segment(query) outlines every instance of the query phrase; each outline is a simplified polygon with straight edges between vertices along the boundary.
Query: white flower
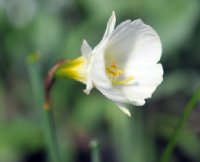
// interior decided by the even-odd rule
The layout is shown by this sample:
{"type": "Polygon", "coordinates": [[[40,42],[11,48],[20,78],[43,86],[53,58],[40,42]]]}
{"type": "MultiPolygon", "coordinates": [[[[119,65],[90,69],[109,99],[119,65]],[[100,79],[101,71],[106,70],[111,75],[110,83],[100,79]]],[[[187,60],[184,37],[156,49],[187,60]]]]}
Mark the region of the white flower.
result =
{"type": "Polygon", "coordinates": [[[128,20],[124,21],[114,29],[116,19],[114,11],[107,24],[107,27],[103,38],[97,46],[93,50],[84,39],[81,49],[82,56],[70,62],[75,66],[69,66],[72,68],[65,68],[64,73],[69,73],[70,69],[72,74],[77,77],[70,77],[86,84],[85,93],[89,94],[92,88],[96,88],[105,96],[111,100],[125,113],[130,116],[130,112],[126,107],[126,103],[141,106],[145,104],[145,99],[150,98],[152,94],[163,79],[163,69],[161,64],[157,63],[160,59],[162,50],[160,39],[156,32],[149,26],[145,24],[139,19],[134,21],[128,20]]]}

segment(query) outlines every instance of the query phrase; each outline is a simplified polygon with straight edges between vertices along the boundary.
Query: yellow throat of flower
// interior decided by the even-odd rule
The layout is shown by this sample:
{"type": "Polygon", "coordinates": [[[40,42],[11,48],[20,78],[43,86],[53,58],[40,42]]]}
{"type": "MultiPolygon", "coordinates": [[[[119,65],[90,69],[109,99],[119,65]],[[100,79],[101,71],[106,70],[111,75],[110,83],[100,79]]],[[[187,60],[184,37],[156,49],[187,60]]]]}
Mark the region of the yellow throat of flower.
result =
{"type": "Polygon", "coordinates": [[[60,77],[73,79],[77,81],[81,82],[85,84],[86,82],[86,66],[87,62],[85,58],[82,56],[75,59],[71,60],[69,60],[64,64],[59,67],[56,72],[56,76],[60,77]]]}
{"type": "Polygon", "coordinates": [[[126,84],[133,80],[134,80],[134,77],[133,76],[129,76],[128,78],[120,80],[119,78],[123,73],[124,72],[120,69],[118,67],[116,63],[112,63],[112,64],[106,67],[106,73],[108,77],[112,80],[112,84],[126,84]]]}

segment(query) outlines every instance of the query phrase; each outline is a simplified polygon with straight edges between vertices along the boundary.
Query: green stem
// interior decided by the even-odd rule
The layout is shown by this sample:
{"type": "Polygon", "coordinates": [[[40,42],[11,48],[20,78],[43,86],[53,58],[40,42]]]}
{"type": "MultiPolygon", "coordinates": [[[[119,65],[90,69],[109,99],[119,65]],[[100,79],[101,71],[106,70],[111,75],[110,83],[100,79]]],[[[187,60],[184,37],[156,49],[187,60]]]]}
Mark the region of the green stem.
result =
{"type": "Polygon", "coordinates": [[[44,109],[43,105],[44,101],[44,90],[43,83],[41,80],[40,71],[37,63],[38,55],[36,54],[31,54],[27,59],[28,72],[31,86],[36,106],[38,107],[41,115],[41,119],[43,124],[43,128],[42,129],[44,132],[45,139],[46,141],[49,161],[54,162],[61,162],[61,159],[59,153],[57,139],[56,135],[55,122],[53,118],[53,109],[44,109]]]}
{"type": "Polygon", "coordinates": [[[45,127],[45,131],[47,143],[48,145],[49,157],[52,162],[61,162],[61,158],[60,157],[58,144],[56,132],[55,123],[53,116],[53,112],[51,108],[51,110],[46,110],[44,109],[45,127]]]}
{"type": "Polygon", "coordinates": [[[176,146],[177,140],[182,129],[185,125],[185,124],[187,121],[193,109],[200,99],[200,87],[194,94],[187,104],[184,109],[183,115],[181,117],[173,134],[171,138],[170,139],[170,140],[161,157],[161,158],[160,162],[169,162],[171,155],[175,146],[176,146]]]}
{"type": "Polygon", "coordinates": [[[90,143],[91,151],[91,158],[92,162],[100,162],[99,149],[99,145],[97,141],[96,140],[92,140],[90,143]]]}

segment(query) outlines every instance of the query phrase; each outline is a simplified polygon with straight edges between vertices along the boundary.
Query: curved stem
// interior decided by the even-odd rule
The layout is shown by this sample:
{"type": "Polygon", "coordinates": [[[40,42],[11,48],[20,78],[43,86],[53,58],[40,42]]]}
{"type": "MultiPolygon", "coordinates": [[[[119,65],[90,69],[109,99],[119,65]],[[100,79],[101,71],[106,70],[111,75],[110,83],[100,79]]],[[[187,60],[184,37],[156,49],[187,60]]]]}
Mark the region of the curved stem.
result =
{"type": "Polygon", "coordinates": [[[55,73],[56,71],[62,64],[67,62],[68,61],[64,59],[59,61],[48,71],[46,78],[45,79],[44,87],[45,85],[45,97],[44,108],[47,110],[51,109],[50,108],[50,95],[51,89],[55,81],[55,73]]]}
{"type": "Polygon", "coordinates": [[[182,115],[174,132],[171,138],[170,139],[170,140],[161,157],[161,158],[160,162],[167,162],[169,161],[174,148],[176,146],[177,140],[181,131],[188,119],[193,109],[200,99],[200,87],[194,94],[187,104],[184,109],[183,115],[182,115]]]}

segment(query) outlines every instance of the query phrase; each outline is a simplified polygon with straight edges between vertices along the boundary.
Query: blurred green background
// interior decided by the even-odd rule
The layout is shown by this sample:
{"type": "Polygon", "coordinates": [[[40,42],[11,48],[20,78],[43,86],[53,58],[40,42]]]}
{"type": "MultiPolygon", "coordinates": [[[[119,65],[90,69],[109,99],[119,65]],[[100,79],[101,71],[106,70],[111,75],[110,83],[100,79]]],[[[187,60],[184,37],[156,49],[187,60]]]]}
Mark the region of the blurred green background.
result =
{"type": "MultiPolygon", "coordinates": [[[[116,12],[117,24],[124,20],[141,18],[146,23],[150,25],[159,33],[163,46],[163,54],[161,60],[165,73],[163,82],[143,107],[130,106],[132,117],[128,118],[112,103],[95,90],[88,96],[82,92],[85,86],[71,80],[58,80],[53,88],[51,97],[53,101],[56,125],[61,152],[65,162],[90,162],[90,155],[89,142],[94,138],[99,140],[102,162],[157,162],[173,131],[185,105],[194,92],[200,85],[200,3],[196,0],[132,0],[124,0],[118,1],[109,0],[0,0],[0,162],[46,162],[46,146],[40,113],[42,108],[37,106],[36,101],[38,97],[34,95],[34,89],[31,85],[30,76],[30,63],[27,64],[26,59],[29,54],[37,52],[40,58],[37,62],[38,74],[43,79],[48,71],[57,60],[64,58],[74,58],[80,55],[80,46],[85,38],[93,48],[101,39],[105,29],[107,21],[113,10],[116,12]]],[[[171,161],[176,162],[200,162],[200,104],[193,111],[185,128],[181,133],[171,161]]]]}

